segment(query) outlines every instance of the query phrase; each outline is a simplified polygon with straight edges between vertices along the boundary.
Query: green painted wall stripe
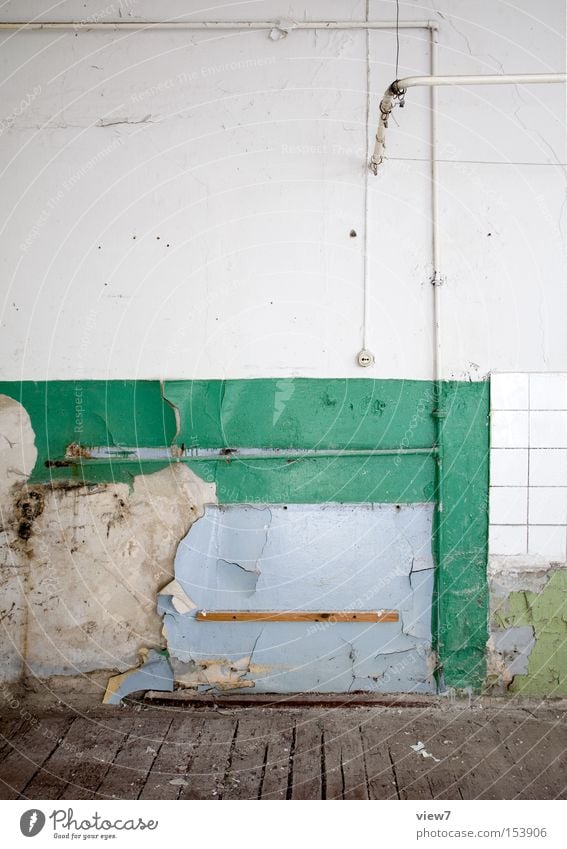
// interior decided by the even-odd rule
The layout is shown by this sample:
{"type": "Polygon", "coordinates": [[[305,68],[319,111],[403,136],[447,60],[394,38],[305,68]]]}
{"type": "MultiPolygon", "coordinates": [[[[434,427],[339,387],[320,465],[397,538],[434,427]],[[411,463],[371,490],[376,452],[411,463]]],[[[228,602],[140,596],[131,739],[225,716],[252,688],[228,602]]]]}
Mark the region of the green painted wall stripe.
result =
{"type": "Polygon", "coordinates": [[[367,380],[286,378],[273,379],[211,381],[166,381],[164,391],[166,397],[180,412],[181,426],[178,441],[188,446],[214,447],[221,446],[232,447],[239,446],[294,448],[397,448],[401,444],[418,447],[432,445],[435,437],[434,423],[430,416],[433,400],[432,382],[403,380],[367,380]]]}
{"type": "Polygon", "coordinates": [[[444,382],[441,387],[440,407],[445,413],[442,424],[444,488],[442,513],[438,514],[436,536],[442,526],[442,550],[433,542],[439,564],[437,576],[438,653],[446,686],[480,688],[485,675],[485,651],[488,629],[488,591],[486,574],[488,550],[489,419],[489,383],[444,382]]]}
{"type": "MultiPolygon", "coordinates": [[[[159,447],[173,444],[176,432],[175,406],[181,419],[176,443],[185,447],[332,448],[378,448],[427,447],[435,444],[435,408],[442,407],[443,477],[443,512],[438,514],[433,542],[438,563],[433,625],[444,683],[448,686],[478,688],[483,680],[488,611],[486,574],[488,519],[489,384],[443,381],[437,406],[435,385],[430,381],[315,379],[283,379],[214,381],[166,381],[163,391],[158,381],[65,381],[0,383],[0,391],[22,402],[31,418],[39,454],[32,478],[34,482],[74,478],[90,481],[130,481],[135,474],[156,472],[168,463],[118,461],[59,466],[68,444],[159,447]]],[[[216,483],[219,502],[419,502],[435,500],[439,481],[433,456],[402,455],[393,457],[314,458],[291,461],[282,460],[186,462],[201,476],[216,483]]]]}

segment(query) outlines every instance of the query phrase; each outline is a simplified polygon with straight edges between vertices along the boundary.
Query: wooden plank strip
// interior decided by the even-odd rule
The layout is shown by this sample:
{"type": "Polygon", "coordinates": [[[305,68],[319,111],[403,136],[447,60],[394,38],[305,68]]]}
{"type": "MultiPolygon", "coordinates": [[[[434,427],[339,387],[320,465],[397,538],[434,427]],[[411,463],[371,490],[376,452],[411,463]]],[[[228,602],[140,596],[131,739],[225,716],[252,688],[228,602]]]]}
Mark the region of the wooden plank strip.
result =
{"type": "Polygon", "coordinates": [[[392,721],[386,721],[387,714],[385,710],[369,716],[364,716],[360,728],[367,778],[369,798],[375,800],[394,799],[398,798],[397,784],[389,751],[388,744],[393,728],[392,721]]]}
{"type": "Polygon", "coordinates": [[[430,746],[430,735],[427,728],[427,722],[422,716],[416,724],[420,729],[418,739],[413,740],[411,736],[396,734],[390,734],[388,745],[396,785],[396,789],[400,799],[431,799],[432,795],[427,777],[436,762],[431,758],[425,758],[418,752],[412,751],[411,746],[420,741],[425,743],[426,751],[430,746]]]}
{"type": "Polygon", "coordinates": [[[292,799],[297,800],[323,799],[322,754],[322,724],[314,711],[305,712],[297,719],[295,733],[295,743],[292,768],[292,799]]]}
{"type": "Polygon", "coordinates": [[[201,733],[206,721],[212,721],[200,716],[186,716],[176,717],[171,724],[152,766],[139,798],[155,800],[162,799],[178,799],[184,784],[178,782],[187,780],[187,772],[198,748],[201,733]],[[171,784],[172,780],[177,783],[171,784]]]}
{"type": "Polygon", "coordinates": [[[2,721],[0,737],[0,759],[11,752],[13,747],[11,741],[22,734],[29,726],[27,722],[21,718],[7,718],[3,717],[2,721]]]}
{"type": "Polygon", "coordinates": [[[560,791],[565,789],[567,782],[566,765],[567,767],[567,740],[565,729],[557,728],[535,721],[530,718],[505,716],[499,719],[496,728],[500,742],[500,750],[510,766],[503,780],[510,778],[510,789],[508,798],[517,799],[555,799],[560,791]]]}
{"type": "Polygon", "coordinates": [[[337,713],[333,711],[324,719],[324,770],[325,798],[330,799],[360,800],[369,798],[362,744],[357,715],[344,711],[337,713]]]}
{"type": "Polygon", "coordinates": [[[131,717],[118,717],[114,716],[109,718],[101,717],[99,727],[92,746],[76,755],[74,767],[66,785],[59,798],[63,800],[74,799],[91,799],[96,797],[96,791],[108,772],[119,750],[127,738],[129,728],[132,723],[131,717]]]}
{"type": "Polygon", "coordinates": [[[263,778],[260,795],[262,799],[270,799],[285,800],[287,796],[294,723],[294,713],[270,713],[268,719],[270,726],[270,735],[268,739],[268,747],[263,778]]]}
{"type": "Polygon", "coordinates": [[[269,721],[264,715],[250,717],[246,716],[239,720],[237,734],[231,760],[230,770],[227,774],[222,795],[223,800],[232,799],[254,800],[259,799],[267,751],[269,732],[269,721]]]}
{"type": "Polygon", "coordinates": [[[219,716],[213,721],[209,714],[203,730],[197,750],[190,766],[189,773],[185,776],[187,783],[182,789],[180,798],[187,799],[216,799],[221,798],[226,777],[230,772],[231,758],[238,725],[237,719],[232,717],[219,716]]]}
{"type": "Polygon", "coordinates": [[[97,785],[109,765],[103,762],[105,748],[111,738],[115,737],[116,745],[111,754],[112,759],[125,734],[112,731],[103,739],[107,731],[106,727],[107,721],[103,717],[91,718],[77,717],[66,736],[52,752],[49,758],[29,783],[25,790],[26,797],[32,799],[59,799],[67,790],[70,798],[80,798],[83,782],[88,796],[93,783],[97,785]]]}
{"type": "MultiPolygon", "coordinates": [[[[498,732],[497,724],[487,717],[482,723],[468,720],[460,723],[459,745],[449,758],[456,770],[460,796],[465,799],[490,799],[497,800],[514,798],[524,785],[525,779],[514,764],[510,763],[498,732]]],[[[498,723],[503,722],[503,716],[498,716],[498,723]]]]}
{"type": "Polygon", "coordinates": [[[137,799],[145,784],[154,761],[158,756],[165,738],[172,723],[171,719],[166,716],[150,716],[150,717],[135,721],[129,735],[117,755],[111,767],[97,789],[97,795],[107,798],[130,799],[137,799]]]}
{"type": "Polygon", "coordinates": [[[366,611],[216,611],[198,610],[196,617],[198,621],[229,621],[290,622],[369,622],[373,623],[382,622],[397,622],[399,618],[399,612],[394,610],[366,611]]]}
{"type": "Polygon", "coordinates": [[[27,793],[22,792],[26,786],[41,769],[50,756],[73,725],[75,717],[58,717],[56,718],[43,718],[32,725],[21,735],[17,736],[11,740],[12,751],[6,755],[0,764],[0,796],[4,799],[28,798],[27,793]]]}

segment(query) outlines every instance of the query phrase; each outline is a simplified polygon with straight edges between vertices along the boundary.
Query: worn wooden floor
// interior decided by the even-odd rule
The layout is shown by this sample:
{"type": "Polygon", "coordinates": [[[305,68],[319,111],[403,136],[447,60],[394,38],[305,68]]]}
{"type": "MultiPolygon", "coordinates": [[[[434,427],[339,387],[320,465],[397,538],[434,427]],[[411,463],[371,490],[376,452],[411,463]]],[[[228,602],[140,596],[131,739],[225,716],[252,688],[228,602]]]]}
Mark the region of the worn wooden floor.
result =
{"type": "Polygon", "coordinates": [[[503,707],[488,710],[419,708],[394,709],[381,707],[276,709],[251,707],[224,710],[165,707],[99,709],[88,714],[63,713],[4,718],[0,743],[0,797],[7,799],[82,799],[86,798],[151,799],[456,799],[567,798],[567,713],[549,708],[533,711],[503,707]],[[425,757],[409,748],[420,741],[433,757],[425,757]]]}

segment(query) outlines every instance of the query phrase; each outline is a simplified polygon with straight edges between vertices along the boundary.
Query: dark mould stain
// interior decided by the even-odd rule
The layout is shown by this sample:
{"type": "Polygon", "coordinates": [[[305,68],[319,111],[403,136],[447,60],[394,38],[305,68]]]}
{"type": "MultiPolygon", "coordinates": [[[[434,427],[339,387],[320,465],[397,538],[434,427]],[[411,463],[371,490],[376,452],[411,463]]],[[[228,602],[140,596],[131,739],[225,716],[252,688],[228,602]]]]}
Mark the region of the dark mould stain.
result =
{"type": "Polygon", "coordinates": [[[29,540],[33,532],[33,524],[36,518],[41,515],[44,509],[44,497],[42,491],[35,489],[26,489],[18,499],[15,506],[16,511],[17,531],[18,537],[25,541],[29,540]]]}

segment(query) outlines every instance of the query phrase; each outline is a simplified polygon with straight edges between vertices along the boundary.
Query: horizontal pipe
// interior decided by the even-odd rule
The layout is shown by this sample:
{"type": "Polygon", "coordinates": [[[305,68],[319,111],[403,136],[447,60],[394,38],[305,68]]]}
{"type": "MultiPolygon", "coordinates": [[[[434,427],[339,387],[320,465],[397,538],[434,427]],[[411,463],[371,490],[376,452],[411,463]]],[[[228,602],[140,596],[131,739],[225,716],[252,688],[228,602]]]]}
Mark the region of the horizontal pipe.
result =
{"type": "Polygon", "coordinates": [[[201,448],[182,449],[172,448],[139,448],[100,446],[87,448],[73,444],[68,449],[63,461],[52,461],[50,465],[98,462],[111,460],[132,462],[197,461],[251,461],[271,459],[297,460],[306,459],[410,455],[435,455],[437,447],[407,447],[380,449],[280,449],[240,448],[235,449],[201,448]]]}
{"type": "Polygon", "coordinates": [[[526,84],[545,84],[567,82],[567,73],[550,73],[548,74],[521,74],[477,75],[416,76],[404,78],[394,81],[389,88],[393,94],[399,94],[410,87],[421,86],[479,85],[526,84]]]}
{"type": "Polygon", "coordinates": [[[396,80],[387,88],[379,105],[380,114],[374,150],[369,166],[370,170],[376,175],[378,168],[384,159],[386,130],[388,126],[388,120],[394,106],[394,101],[399,98],[403,104],[403,96],[408,88],[419,86],[432,87],[443,86],[486,85],[513,85],[554,84],[567,82],[567,73],[550,73],[548,74],[518,74],[484,75],[413,76],[396,80]]]}
{"type": "MultiPolygon", "coordinates": [[[[58,30],[72,29],[87,30],[129,30],[156,29],[171,30],[175,29],[196,30],[269,30],[273,29],[292,30],[307,30],[320,29],[335,30],[366,29],[379,30],[391,29],[395,30],[397,26],[395,21],[280,21],[145,21],[104,21],[90,22],[86,21],[8,22],[0,22],[0,30],[18,30],[22,29],[35,30],[49,29],[58,30]]],[[[433,21],[399,21],[398,29],[437,29],[438,25],[433,21]]]]}

